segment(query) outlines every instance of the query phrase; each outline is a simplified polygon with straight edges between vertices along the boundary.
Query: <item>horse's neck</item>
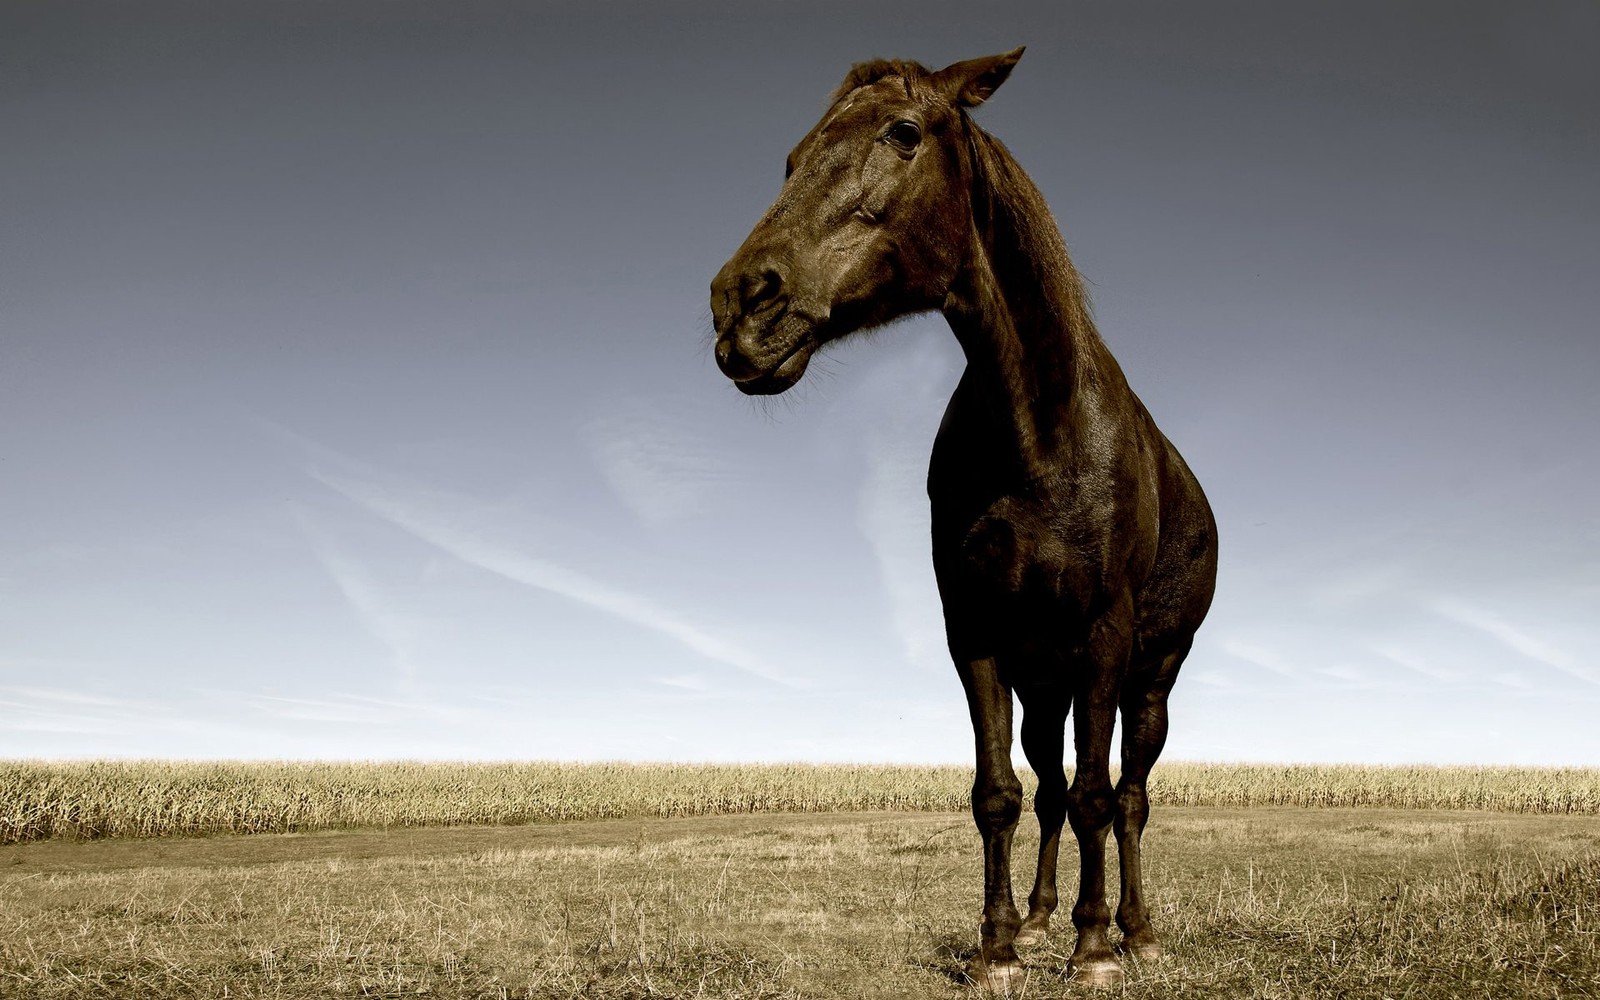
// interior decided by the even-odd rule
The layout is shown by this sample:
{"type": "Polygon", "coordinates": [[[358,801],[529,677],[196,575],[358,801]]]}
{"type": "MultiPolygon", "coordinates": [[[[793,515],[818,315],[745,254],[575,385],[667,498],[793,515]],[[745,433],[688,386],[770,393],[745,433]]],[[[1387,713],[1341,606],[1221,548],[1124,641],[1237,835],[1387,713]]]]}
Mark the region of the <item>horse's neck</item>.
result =
{"type": "Polygon", "coordinates": [[[1040,192],[1002,144],[968,121],[966,134],[971,167],[974,217],[968,236],[967,259],[946,303],[945,314],[997,419],[1009,424],[1023,475],[1039,480],[1073,459],[1072,451],[1093,428],[1094,414],[1107,404],[1116,411],[1130,394],[1120,369],[1095,330],[1080,279],[1040,192]]]}
{"type": "Polygon", "coordinates": [[[1059,467],[1074,444],[1081,443],[1082,425],[1096,398],[1126,382],[1066,282],[1077,280],[1073,274],[1038,274],[1016,267],[996,268],[995,261],[1016,263],[1020,248],[990,246],[980,242],[968,268],[947,302],[945,314],[990,405],[992,418],[1009,424],[1023,473],[1030,480],[1042,479],[1059,467]]]}

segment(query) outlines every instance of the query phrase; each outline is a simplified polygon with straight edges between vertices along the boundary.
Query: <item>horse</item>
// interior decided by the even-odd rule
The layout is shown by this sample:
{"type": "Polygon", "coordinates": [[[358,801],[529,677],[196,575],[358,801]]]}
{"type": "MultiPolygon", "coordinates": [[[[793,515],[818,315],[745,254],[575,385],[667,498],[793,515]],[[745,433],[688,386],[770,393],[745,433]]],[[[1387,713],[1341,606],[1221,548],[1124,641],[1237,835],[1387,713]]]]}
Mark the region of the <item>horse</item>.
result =
{"type": "Polygon", "coordinates": [[[1162,957],[1142,884],[1140,844],[1148,813],[1147,778],[1167,739],[1167,699],[1213,597],[1217,562],[1216,522],[1198,481],[1132,390],[1094,325],[1082,281],[1041,193],[1002,143],[977,125],[970,114],[1001,86],[1023,53],[1018,49],[933,70],[915,62],[881,58],[853,66],[819,121],[789,153],[780,194],[710,284],[715,364],[744,394],[780,394],[800,381],[814,352],[827,343],[912,313],[941,310],[967,359],[934,442],[928,475],[933,560],[950,650],[969,705],[977,752],[971,809],[982,840],[984,885],[979,947],[965,967],[974,985],[1007,992],[1026,974],[1017,949],[1045,941],[1057,903],[1056,863],[1064,819],[1076,837],[1081,866],[1069,970],[1075,981],[1114,987],[1125,977],[1110,938],[1104,867],[1107,834],[1114,828],[1121,871],[1121,952],[1142,963],[1162,957]],[[1025,920],[1014,905],[1010,874],[1012,836],[1022,809],[1022,787],[1012,765],[1013,697],[1022,705],[1021,747],[1038,780],[1039,858],[1025,920]],[[1118,711],[1122,721],[1120,780],[1112,785],[1108,757],[1118,711]],[[1064,732],[1070,709],[1076,762],[1070,786],[1064,768],[1064,732]]]}

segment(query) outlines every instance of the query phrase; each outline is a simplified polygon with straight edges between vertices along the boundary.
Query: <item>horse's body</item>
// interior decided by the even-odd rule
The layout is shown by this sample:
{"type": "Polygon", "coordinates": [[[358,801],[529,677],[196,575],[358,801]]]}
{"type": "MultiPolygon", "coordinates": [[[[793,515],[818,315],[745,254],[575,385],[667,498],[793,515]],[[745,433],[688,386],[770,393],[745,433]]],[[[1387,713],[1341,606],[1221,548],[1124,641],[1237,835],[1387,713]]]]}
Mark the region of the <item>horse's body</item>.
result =
{"type": "Polygon", "coordinates": [[[969,970],[979,984],[1004,989],[1021,971],[1015,947],[1043,940],[1056,904],[1056,858],[1063,821],[1069,817],[1082,859],[1072,969],[1084,981],[1115,984],[1123,974],[1110,946],[1103,870],[1105,838],[1116,827],[1123,887],[1117,917],[1126,950],[1143,959],[1160,954],[1141,888],[1139,842],[1147,812],[1145,781],[1167,737],[1166,699],[1212,596],[1216,565],[1216,526],[1199,484],[1127,384],[1089,317],[1082,286],[1042,197],[1001,144],[978,128],[966,112],[999,87],[1022,51],[929,71],[913,63],[881,61],[855,66],[824,118],[790,155],[790,177],[776,203],[712,285],[719,365],[748,393],[782,392],[799,379],[814,348],[826,341],[916,310],[942,309],[969,362],[936,438],[929,474],[934,558],[952,655],[967,694],[977,743],[973,811],[984,842],[985,884],[981,947],[969,970]],[[1013,694],[1023,703],[1022,747],[1039,780],[1040,858],[1025,922],[1011,901],[1010,844],[1021,806],[1021,787],[1010,762],[1013,694]],[[1118,710],[1123,718],[1122,778],[1114,789],[1109,778],[1110,739],[1118,710]],[[1075,779],[1069,788],[1063,768],[1064,726],[1070,708],[1074,720],[1075,779]]]}

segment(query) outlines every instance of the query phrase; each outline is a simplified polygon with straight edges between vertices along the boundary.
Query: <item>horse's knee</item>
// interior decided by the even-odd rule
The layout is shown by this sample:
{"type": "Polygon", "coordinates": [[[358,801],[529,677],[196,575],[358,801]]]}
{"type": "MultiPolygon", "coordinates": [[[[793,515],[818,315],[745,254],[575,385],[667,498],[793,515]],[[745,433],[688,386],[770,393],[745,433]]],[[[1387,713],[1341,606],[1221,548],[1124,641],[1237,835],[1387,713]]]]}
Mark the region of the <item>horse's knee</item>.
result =
{"type": "Polygon", "coordinates": [[[1092,831],[1102,829],[1111,823],[1117,810],[1117,800],[1108,781],[1091,783],[1075,781],[1067,795],[1066,804],[1068,817],[1075,831],[1092,831]]]}
{"type": "Polygon", "coordinates": [[[1041,782],[1035,794],[1035,812],[1042,826],[1057,826],[1064,821],[1067,808],[1067,786],[1064,779],[1058,783],[1052,782],[1041,782]]]}
{"type": "Polygon", "coordinates": [[[978,783],[974,785],[972,796],[972,811],[978,826],[984,830],[1001,830],[1014,826],[1021,814],[1022,798],[1021,784],[1013,779],[1009,782],[978,783]]]}
{"type": "Polygon", "coordinates": [[[1142,832],[1148,817],[1148,798],[1145,787],[1142,783],[1132,783],[1124,781],[1118,785],[1116,798],[1117,804],[1117,821],[1120,829],[1129,829],[1142,832]]]}

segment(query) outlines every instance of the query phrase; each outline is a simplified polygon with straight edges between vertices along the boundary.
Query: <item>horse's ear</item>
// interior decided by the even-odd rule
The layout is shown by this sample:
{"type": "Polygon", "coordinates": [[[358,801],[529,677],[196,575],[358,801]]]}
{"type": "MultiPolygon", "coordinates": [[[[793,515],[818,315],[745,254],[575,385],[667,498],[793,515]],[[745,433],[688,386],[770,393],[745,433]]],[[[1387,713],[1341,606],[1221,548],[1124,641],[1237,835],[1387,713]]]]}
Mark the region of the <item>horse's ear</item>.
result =
{"type": "Polygon", "coordinates": [[[989,98],[1007,78],[1025,50],[1025,46],[1020,46],[1006,53],[957,62],[938,71],[933,76],[933,82],[955,105],[966,107],[977,106],[989,98]]]}

